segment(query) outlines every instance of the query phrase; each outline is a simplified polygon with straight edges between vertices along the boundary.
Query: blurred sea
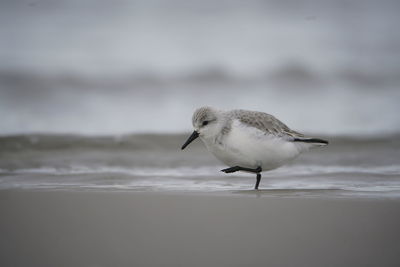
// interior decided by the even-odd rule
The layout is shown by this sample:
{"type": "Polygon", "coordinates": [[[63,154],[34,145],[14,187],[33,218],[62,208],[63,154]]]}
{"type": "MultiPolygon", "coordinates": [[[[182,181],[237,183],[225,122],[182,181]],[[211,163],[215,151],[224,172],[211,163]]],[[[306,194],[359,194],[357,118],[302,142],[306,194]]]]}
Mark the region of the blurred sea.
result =
{"type": "Polygon", "coordinates": [[[355,0],[337,1],[302,0],[298,1],[230,1],[136,0],[130,1],[80,0],[33,1],[0,1],[0,134],[43,133],[69,133],[93,135],[107,135],[154,132],[161,133],[178,133],[191,130],[190,117],[196,107],[210,105],[225,109],[239,108],[264,111],[273,114],[293,128],[301,131],[329,135],[384,135],[400,133],[400,35],[398,30],[400,1],[355,0]]]}

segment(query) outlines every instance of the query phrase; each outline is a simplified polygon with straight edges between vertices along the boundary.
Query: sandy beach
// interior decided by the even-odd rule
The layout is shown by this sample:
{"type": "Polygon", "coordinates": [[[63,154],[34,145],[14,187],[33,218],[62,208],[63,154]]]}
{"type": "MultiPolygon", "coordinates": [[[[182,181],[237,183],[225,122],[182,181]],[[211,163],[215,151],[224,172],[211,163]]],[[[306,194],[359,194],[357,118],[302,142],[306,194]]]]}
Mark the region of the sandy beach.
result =
{"type": "Polygon", "coordinates": [[[0,194],[1,229],[0,250],[0,266],[309,266],[400,266],[399,226],[400,222],[400,199],[347,198],[302,198],[266,197],[261,194],[224,195],[200,193],[90,192],[2,190],[0,194]]]}

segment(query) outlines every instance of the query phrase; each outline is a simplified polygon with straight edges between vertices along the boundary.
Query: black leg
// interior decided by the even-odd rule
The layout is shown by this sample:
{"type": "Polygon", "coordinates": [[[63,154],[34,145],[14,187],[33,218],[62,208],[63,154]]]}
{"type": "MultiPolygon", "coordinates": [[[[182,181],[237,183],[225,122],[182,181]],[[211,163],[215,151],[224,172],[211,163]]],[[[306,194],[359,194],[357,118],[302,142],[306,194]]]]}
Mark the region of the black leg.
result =
{"type": "Polygon", "coordinates": [[[234,167],[227,168],[220,171],[227,173],[231,173],[239,171],[246,171],[256,173],[258,173],[262,171],[261,167],[254,168],[256,169],[242,167],[238,166],[234,166],[234,167]]]}
{"type": "Polygon", "coordinates": [[[258,167],[254,169],[237,166],[232,167],[221,170],[221,171],[227,173],[232,173],[238,171],[246,171],[256,173],[256,179],[255,190],[258,190],[258,187],[261,180],[261,176],[260,171],[261,173],[262,169],[261,167],[258,167]]]}
{"type": "Polygon", "coordinates": [[[261,178],[261,174],[259,173],[257,173],[256,180],[257,178],[255,186],[255,190],[258,190],[258,188],[261,178]]]}
{"type": "Polygon", "coordinates": [[[236,172],[241,170],[241,167],[237,166],[232,167],[221,170],[221,171],[227,173],[231,173],[236,172]]]}

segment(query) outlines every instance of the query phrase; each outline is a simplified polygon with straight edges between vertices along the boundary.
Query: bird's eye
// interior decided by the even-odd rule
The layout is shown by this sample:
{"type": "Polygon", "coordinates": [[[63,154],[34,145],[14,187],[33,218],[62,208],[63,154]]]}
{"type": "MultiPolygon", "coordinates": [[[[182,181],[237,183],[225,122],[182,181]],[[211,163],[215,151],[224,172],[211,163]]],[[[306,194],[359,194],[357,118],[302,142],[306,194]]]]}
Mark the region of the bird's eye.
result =
{"type": "Polygon", "coordinates": [[[201,124],[204,126],[208,124],[209,122],[210,121],[205,121],[201,124]]]}

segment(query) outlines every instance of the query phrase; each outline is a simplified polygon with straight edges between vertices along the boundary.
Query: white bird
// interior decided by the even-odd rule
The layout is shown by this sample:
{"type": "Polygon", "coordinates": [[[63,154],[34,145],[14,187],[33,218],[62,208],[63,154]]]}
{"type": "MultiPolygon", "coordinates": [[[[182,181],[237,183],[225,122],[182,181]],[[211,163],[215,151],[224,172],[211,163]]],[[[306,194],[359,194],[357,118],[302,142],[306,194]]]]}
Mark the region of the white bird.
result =
{"type": "Polygon", "coordinates": [[[199,136],[209,151],[218,159],[230,167],[220,171],[227,173],[232,173],[238,171],[243,171],[256,173],[256,179],[255,189],[258,189],[261,178],[261,172],[275,169],[289,162],[295,158],[301,153],[315,147],[328,145],[328,141],[316,138],[308,137],[291,129],[272,115],[266,113],[246,110],[234,110],[226,111],[215,109],[211,107],[201,107],[194,112],[192,119],[194,131],[183,145],[182,150],[199,136]]]}

